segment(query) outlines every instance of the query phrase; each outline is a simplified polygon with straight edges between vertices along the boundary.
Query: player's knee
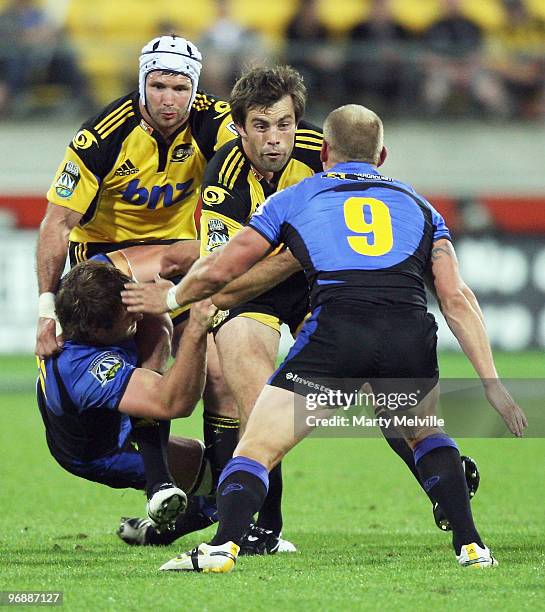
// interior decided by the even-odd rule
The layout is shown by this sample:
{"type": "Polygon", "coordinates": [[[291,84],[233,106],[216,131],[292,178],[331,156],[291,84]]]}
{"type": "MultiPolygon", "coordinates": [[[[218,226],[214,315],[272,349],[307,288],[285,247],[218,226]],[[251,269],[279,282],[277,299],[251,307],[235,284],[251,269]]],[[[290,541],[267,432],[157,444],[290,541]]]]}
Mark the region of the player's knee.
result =
{"type": "Polygon", "coordinates": [[[256,438],[243,436],[241,440],[234,451],[233,456],[244,456],[259,462],[266,467],[269,471],[282,460],[287,451],[279,445],[268,443],[264,440],[264,436],[258,439],[256,438]]]}
{"type": "Polygon", "coordinates": [[[215,415],[233,418],[238,418],[238,408],[234,399],[225,381],[219,361],[215,352],[215,347],[209,346],[205,389],[203,393],[203,401],[206,411],[215,415]]]}
{"type": "Polygon", "coordinates": [[[206,411],[214,415],[228,417],[238,419],[239,415],[238,408],[232,396],[229,392],[221,376],[210,375],[207,373],[206,385],[203,394],[203,402],[206,411]]]}

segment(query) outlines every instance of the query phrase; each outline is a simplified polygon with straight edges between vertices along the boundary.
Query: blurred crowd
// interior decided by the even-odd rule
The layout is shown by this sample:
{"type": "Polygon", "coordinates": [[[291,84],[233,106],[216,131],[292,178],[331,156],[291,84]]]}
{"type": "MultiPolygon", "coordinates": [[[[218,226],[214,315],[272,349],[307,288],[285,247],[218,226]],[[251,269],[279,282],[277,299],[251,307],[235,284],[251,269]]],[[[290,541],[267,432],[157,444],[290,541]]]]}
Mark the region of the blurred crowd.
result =
{"type": "MultiPolygon", "coordinates": [[[[438,14],[423,28],[409,27],[398,19],[391,0],[360,0],[365,8],[363,19],[339,34],[324,17],[319,0],[300,0],[274,41],[266,33],[241,22],[233,10],[234,0],[209,0],[213,5],[213,16],[197,34],[184,26],[188,21],[158,19],[149,35],[174,33],[191,38],[201,48],[205,63],[201,84],[204,89],[220,97],[228,97],[232,83],[245,68],[264,63],[287,62],[303,73],[310,95],[310,106],[316,113],[347,102],[357,102],[370,106],[385,116],[416,117],[478,117],[496,119],[514,118],[528,120],[545,118],[545,15],[529,9],[532,0],[494,0],[501,10],[501,18],[488,28],[468,13],[466,0],[435,0],[438,14]]],[[[86,111],[107,101],[133,83],[134,75],[130,63],[120,64],[110,83],[119,82],[120,91],[104,91],[106,59],[101,65],[84,55],[107,53],[96,32],[92,32],[95,47],[79,43],[72,22],[52,18],[45,0],[4,0],[0,20],[0,116],[27,114],[57,108],[86,111]]],[[[133,41],[134,49],[127,49],[126,56],[136,58],[139,46],[148,38],[133,41]]],[[[342,10],[343,0],[337,0],[338,10],[342,10]]],[[[111,57],[120,51],[113,45],[111,57]]]]}

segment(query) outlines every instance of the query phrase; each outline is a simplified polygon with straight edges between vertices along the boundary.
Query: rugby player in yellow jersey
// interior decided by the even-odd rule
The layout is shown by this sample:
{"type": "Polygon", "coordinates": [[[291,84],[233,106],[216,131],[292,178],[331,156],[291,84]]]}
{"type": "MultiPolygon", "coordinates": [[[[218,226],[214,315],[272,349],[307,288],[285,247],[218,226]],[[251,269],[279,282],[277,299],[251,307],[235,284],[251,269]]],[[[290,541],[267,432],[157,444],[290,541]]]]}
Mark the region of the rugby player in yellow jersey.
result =
{"type": "MultiPolygon", "coordinates": [[[[231,96],[238,113],[236,123],[240,138],[223,146],[207,166],[201,194],[203,205],[201,224],[201,254],[206,254],[225,243],[240,230],[258,206],[272,193],[296,183],[320,170],[321,130],[300,120],[306,104],[306,89],[299,74],[287,65],[273,68],[257,68],[243,75],[236,83],[231,96]]],[[[308,282],[291,255],[281,253],[250,274],[243,283],[255,294],[283,279],[280,284],[245,303],[223,312],[216,327],[216,342],[220,353],[224,377],[238,404],[240,418],[245,422],[263,385],[274,370],[282,322],[287,323],[294,334],[308,312],[308,282]]],[[[291,552],[295,549],[292,544],[280,538],[282,523],[281,506],[282,484],[281,469],[279,465],[271,474],[270,494],[263,506],[257,522],[248,533],[242,550],[243,554],[270,554],[279,551],[291,552]]],[[[147,542],[151,539],[135,529],[123,534],[123,539],[131,543],[147,542]]],[[[177,536],[175,529],[161,537],[162,543],[177,536]]],[[[127,519],[128,528],[138,527],[137,519],[127,519]]],[[[215,296],[217,306],[225,303],[225,296],[215,296]]],[[[176,245],[173,250],[177,255],[166,255],[175,261],[178,254],[176,245]]],[[[153,535],[151,541],[158,541],[153,535]]]]}
{"type": "MultiPolygon", "coordinates": [[[[43,359],[62,349],[62,339],[55,336],[54,296],[69,251],[71,264],[134,244],[157,244],[196,239],[195,215],[204,169],[216,149],[236,136],[231,120],[229,104],[197,91],[201,65],[201,54],[191,42],[177,36],[161,36],[145,45],[140,56],[139,73],[139,89],[115,101],[93,118],[84,123],[68,147],[47,195],[49,205],[40,229],[37,248],[37,271],[40,299],[36,352],[43,359]]],[[[209,448],[209,459],[220,471],[236,444],[238,423],[232,401],[222,384],[213,343],[210,342],[208,379],[205,394],[205,440],[209,448]]],[[[167,469],[163,457],[154,462],[152,452],[150,472],[157,474],[167,469]]],[[[148,481],[148,497],[159,485],[158,476],[153,483],[148,481]]],[[[181,334],[185,319],[176,327],[181,334]]]]}
{"type": "MultiPolygon", "coordinates": [[[[241,137],[221,148],[207,167],[202,187],[201,254],[206,255],[227,242],[243,228],[256,209],[270,195],[322,170],[320,155],[322,140],[321,130],[301,120],[305,109],[306,89],[299,73],[286,65],[272,68],[257,68],[248,72],[237,81],[230,97],[233,119],[241,137]]],[[[274,371],[279,345],[280,325],[285,322],[294,334],[309,311],[308,298],[308,284],[304,274],[293,261],[290,276],[278,285],[246,303],[224,312],[215,329],[215,338],[225,381],[238,404],[241,425],[246,422],[263,386],[274,371]]],[[[281,500],[282,494],[282,476],[280,463],[270,473],[269,492],[257,520],[248,533],[242,545],[242,554],[274,553],[278,550],[294,550],[293,546],[280,538],[282,526],[281,500]]]]}

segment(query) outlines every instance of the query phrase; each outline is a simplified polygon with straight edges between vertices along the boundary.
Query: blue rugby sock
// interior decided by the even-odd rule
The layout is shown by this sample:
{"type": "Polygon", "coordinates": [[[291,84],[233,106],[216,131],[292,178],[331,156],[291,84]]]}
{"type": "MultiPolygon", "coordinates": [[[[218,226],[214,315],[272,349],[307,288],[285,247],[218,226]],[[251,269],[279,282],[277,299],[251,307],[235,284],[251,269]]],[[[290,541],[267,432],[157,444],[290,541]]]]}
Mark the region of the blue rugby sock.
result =
{"type": "Polygon", "coordinates": [[[456,554],[460,554],[461,546],[474,542],[482,547],[483,543],[474,525],[464,473],[458,450],[454,442],[449,438],[436,438],[428,438],[416,446],[414,450],[417,467],[424,488],[430,497],[440,505],[449,521],[453,532],[453,544],[456,554]]]}
{"type": "Polygon", "coordinates": [[[234,457],[226,466],[221,476],[216,495],[219,525],[218,530],[211,542],[212,546],[231,541],[239,545],[249,526],[254,515],[260,508],[267,494],[268,486],[268,474],[266,468],[260,463],[244,457],[234,457]]]}

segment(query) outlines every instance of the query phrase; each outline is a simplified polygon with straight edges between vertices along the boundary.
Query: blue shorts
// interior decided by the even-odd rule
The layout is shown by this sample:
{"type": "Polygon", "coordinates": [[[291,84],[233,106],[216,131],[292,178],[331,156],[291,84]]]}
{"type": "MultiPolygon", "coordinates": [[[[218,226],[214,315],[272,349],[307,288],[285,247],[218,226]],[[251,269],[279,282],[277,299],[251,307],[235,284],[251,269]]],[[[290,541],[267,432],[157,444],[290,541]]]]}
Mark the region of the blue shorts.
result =
{"type": "Polygon", "coordinates": [[[133,444],[130,435],[125,444],[114,453],[103,458],[84,463],[68,463],[55,458],[64,469],[76,476],[114,488],[132,488],[144,491],[146,482],[144,464],[140,454],[133,444]]]}

